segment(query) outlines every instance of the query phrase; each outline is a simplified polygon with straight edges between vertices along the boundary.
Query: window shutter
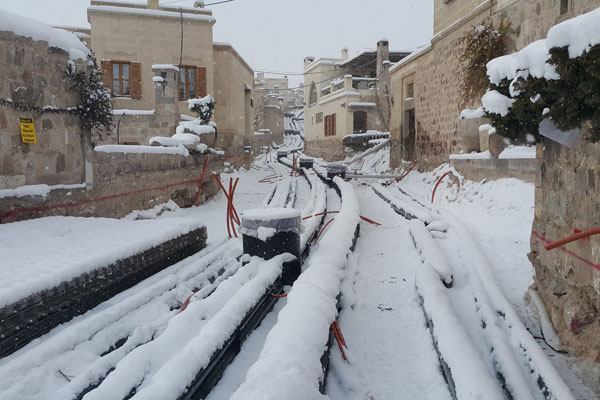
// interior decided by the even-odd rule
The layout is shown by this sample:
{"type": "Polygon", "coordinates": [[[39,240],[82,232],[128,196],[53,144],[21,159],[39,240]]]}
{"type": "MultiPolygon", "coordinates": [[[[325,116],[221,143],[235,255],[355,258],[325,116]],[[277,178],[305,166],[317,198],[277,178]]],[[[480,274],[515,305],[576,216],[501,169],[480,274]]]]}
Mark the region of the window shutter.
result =
{"type": "Polygon", "coordinates": [[[207,78],[206,67],[197,67],[195,76],[196,88],[196,98],[201,98],[207,96],[207,78]]]}
{"type": "Polygon", "coordinates": [[[332,117],[332,126],[331,135],[336,135],[336,114],[333,114],[332,117]]]}
{"type": "Polygon", "coordinates": [[[131,97],[133,99],[141,99],[142,97],[141,71],[141,64],[138,62],[130,62],[130,75],[131,97]]]}
{"type": "Polygon", "coordinates": [[[101,69],[102,81],[105,87],[107,87],[111,92],[112,94],[112,62],[109,60],[102,60],[101,63],[101,69]]]}

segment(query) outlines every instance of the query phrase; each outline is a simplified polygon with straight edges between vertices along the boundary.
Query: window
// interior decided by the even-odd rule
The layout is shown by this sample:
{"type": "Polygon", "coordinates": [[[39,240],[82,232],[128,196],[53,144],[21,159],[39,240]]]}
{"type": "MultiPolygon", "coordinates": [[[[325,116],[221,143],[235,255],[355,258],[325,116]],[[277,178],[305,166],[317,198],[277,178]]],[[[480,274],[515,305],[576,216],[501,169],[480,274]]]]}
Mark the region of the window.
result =
{"type": "Polygon", "coordinates": [[[407,98],[414,98],[414,82],[411,82],[407,84],[406,95],[407,98]]]}
{"type": "Polygon", "coordinates": [[[332,114],[332,115],[325,116],[324,132],[325,136],[332,136],[336,135],[336,114],[332,114]]]}
{"type": "Polygon", "coordinates": [[[130,62],[112,62],[112,97],[131,97],[130,74],[130,62]]]}
{"type": "Polygon", "coordinates": [[[365,133],[367,129],[367,113],[364,111],[357,111],[353,113],[353,133],[365,133]]]}
{"type": "Polygon", "coordinates": [[[179,66],[179,100],[185,100],[196,97],[196,66],[179,66]]]}
{"type": "Polygon", "coordinates": [[[321,112],[316,114],[316,122],[318,123],[322,123],[323,121],[323,113],[321,112]]]}
{"type": "Polygon", "coordinates": [[[316,86],[314,82],[312,82],[312,83],[309,90],[309,105],[315,104],[317,101],[317,95],[316,86]]]}
{"type": "Polygon", "coordinates": [[[561,15],[565,14],[568,10],[568,8],[569,0],[561,0],[560,3],[560,15],[561,15]]]}
{"type": "Polygon", "coordinates": [[[132,99],[141,99],[142,94],[141,77],[141,63],[133,61],[130,62],[124,61],[101,60],[102,80],[105,86],[110,89],[112,97],[129,97],[132,99]]]}

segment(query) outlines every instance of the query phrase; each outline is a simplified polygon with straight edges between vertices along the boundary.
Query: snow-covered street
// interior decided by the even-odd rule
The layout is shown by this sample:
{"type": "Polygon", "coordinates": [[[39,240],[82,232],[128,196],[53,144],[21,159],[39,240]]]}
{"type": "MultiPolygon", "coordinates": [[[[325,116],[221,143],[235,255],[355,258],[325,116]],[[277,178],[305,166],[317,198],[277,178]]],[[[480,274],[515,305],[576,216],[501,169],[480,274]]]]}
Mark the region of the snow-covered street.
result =
{"type": "MultiPolygon", "coordinates": [[[[566,358],[548,348],[541,338],[539,318],[524,301],[533,270],[527,258],[529,232],[533,211],[533,185],[513,179],[485,182],[457,181],[446,178],[431,205],[431,192],[437,179],[449,170],[445,165],[429,173],[410,172],[403,181],[384,187],[381,180],[356,179],[343,186],[342,199],[310,171],[305,177],[291,174],[292,155],[281,164],[258,158],[251,169],[221,175],[221,180],[241,179],[234,202],[241,214],[251,208],[296,207],[304,218],[303,246],[322,233],[304,263],[302,276],[294,285],[283,288],[291,296],[275,299],[275,306],[241,346],[240,353],[226,369],[208,398],[212,400],[231,398],[258,398],[271,392],[265,388],[282,385],[276,392],[288,393],[294,386],[305,389],[287,398],[318,398],[316,388],[308,389],[322,373],[319,358],[328,342],[331,346],[324,392],[331,400],[415,398],[434,399],[469,398],[470,394],[493,398],[543,399],[546,390],[558,399],[595,398],[592,392],[583,386],[566,358]],[[347,220],[351,212],[361,212],[360,232],[353,251],[345,258],[349,245],[337,246],[343,235],[353,231],[347,220]],[[329,339],[327,319],[335,316],[335,311],[346,345],[343,356],[335,339],[329,339]],[[317,301],[312,285],[322,285],[328,295],[317,301]],[[349,211],[351,191],[356,198],[356,211],[349,211]],[[332,213],[321,220],[313,215],[326,210],[332,213]],[[286,378],[296,367],[303,372],[286,378]],[[295,346],[287,340],[296,335],[295,346]],[[341,295],[336,309],[336,292],[341,295]]],[[[237,322],[268,286],[281,267],[277,258],[263,265],[254,261],[244,267],[235,260],[242,254],[240,239],[227,239],[225,227],[226,198],[222,193],[203,206],[184,209],[171,205],[128,215],[128,229],[142,223],[201,222],[208,227],[208,248],[176,264],[45,335],[0,361],[0,399],[38,399],[42,392],[55,399],[146,398],[184,398],[185,389],[227,337],[237,322]],[[183,363],[190,366],[190,372],[174,378],[172,366],[183,363]]],[[[388,156],[385,148],[361,161],[357,171],[374,174],[386,169],[388,156]]],[[[6,225],[13,233],[24,222],[6,225]]],[[[11,257],[12,248],[4,247],[3,257],[11,257]]]]}

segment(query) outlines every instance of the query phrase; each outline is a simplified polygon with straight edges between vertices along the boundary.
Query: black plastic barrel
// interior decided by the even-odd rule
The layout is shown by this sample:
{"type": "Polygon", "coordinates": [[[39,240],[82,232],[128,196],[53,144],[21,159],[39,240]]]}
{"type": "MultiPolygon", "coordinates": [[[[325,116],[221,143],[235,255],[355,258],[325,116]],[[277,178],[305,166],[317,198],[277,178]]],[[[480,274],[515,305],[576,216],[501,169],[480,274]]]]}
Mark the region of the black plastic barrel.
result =
{"type": "Polygon", "coordinates": [[[286,208],[268,208],[270,209],[246,210],[242,216],[242,231],[244,253],[253,256],[257,256],[268,260],[277,255],[288,253],[297,256],[295,260],[283,264],[282,280],[284,285],[291,285],[301,273],[301,250],[300,245],[301,223],[301,214],[299,210],[286,208]]]}
{"type": "Polygon", "coordinates": [[[336,176],[343,178],[341,179],[345,179],[346,171],[346,165],[342,164],[328,164],[326,168],[327,170],[327,177],[328,179],[332,179],[336,176]]]}
{"type": "Polygon", "coordinates": [[[300,165],[299,165],[301,169],[304,168],[310,169],[313,168],[314,160],[311,158],[301,158],[300,161],[300,165]]]}

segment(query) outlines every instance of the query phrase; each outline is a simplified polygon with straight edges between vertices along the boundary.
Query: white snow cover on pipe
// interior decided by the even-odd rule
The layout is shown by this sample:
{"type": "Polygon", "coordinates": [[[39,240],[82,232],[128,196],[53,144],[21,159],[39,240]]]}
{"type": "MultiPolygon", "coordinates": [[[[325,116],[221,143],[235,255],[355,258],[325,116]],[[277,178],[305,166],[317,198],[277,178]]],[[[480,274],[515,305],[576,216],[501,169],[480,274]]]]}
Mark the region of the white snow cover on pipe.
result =
{"type": "Polygon", "coordinates": [[[294,259],[290,254],[284,254],[267,261],[255,257],[234,275],[219,285],[211,295],[198,301],[191,301],[185,311],[178,314],[171,319],[163,333],[153,341],[137,348],[117,363],[116,369],[106,378],[98,388],[84,396],[84,400],[125,398],[132,388],[141,385],[133,399],[174,399],[183,394],[198,372],[207,366],[213,353],[220,348],[231,335],[248,311],[260,298],[268,287],[273,284],[281,273],[282,263],[294,259]]]}
{"type": "Polygon", "coordinates": [[[398,192],[393,192],[389,189],[379,184],[374,184],[373,189],[383,195],[386,199],[390,200],[390,204],[405,211],[407,213],[417,218],[427,224],[433,221],[434,218],[428,210],[412,201],[412,200],[398,192]]]}
{"type": "Polygon", "coordinates": [[[500,288],[489,263],[486,257],[478,247],[471,234],[456,217],[449,212],[444,213],[452,225],[451,227],[461,239],[460,251],[468,261],[464,264],[470,268],[469,272],[478,275],[480,284],[487,293],[490,301],[496,312],[502,312],[507,325],[510,330],[510,337],[514,346],[520,347],[526,352],[529,368],[542,376],[545,384],[553,397],[558,400],[574,400],[572,393],[543,351],[524,325],[519,316],[500,288]]]}
{"type": "Polygon", "coordinates": [[[436,273],[426,265],[417,275],[416,280],[417,289],[423,301],[423,307],[433,323],[433,337],[444,360],[450,369],[455,386],[458,399],[474,399],[499,400],[504,399],[494,378],[489,374],[488,369],[478,352],[452,306],[447,294],[436,273]]]}
{"type": "Polygon", "coordinates": [[[424,223],[417,219],[409,220],[410,231],[417,249],[425,266],[431,266],[437,273],[446,285],[450,285],[453,279],[452,274],[453,274],[452,267],[442,253],[440,248],[438,247],[424,223]]]}
{"type": "MultiPolygon", "coordinates": [[[[326,192],[324,184],[319,178],[308,170],[304,169],[304,174],[309,179],[311,186],[311,196],[309,201],[306,205],[301,214],[303,218],[319,213],[325,212],[327,203],[326,192]]],[[[303,221],[303,231],[301,235],[301,249],[304,249],[308,241],[314,234],[319,227],[322,217],[313,217],[303,221]]]]}
{"type": "Polygon", "coordinates": [[[568,49],[570,58],[575,58],[581,56],[584,52],[588,51],[590,47],[600,44],[600,7],[593,11],[573,18],[563,22],[551,28],[548,32],[547,38],[549,48],[556,47],[563,47],[568,46],[568,49]]]}
{"type": "Polygon", "coordinates": [[[86,46],[75,34],[63,29],[54,28],[38,20],[17,15],[0,9],[0,31],[9,31],[21,36],[30,37],[35,40],[47,41],[50,46],[60,48],[68,52],[71,60],[86,59],[90,52],[86,46]]]}
{"type": "Polygon", "coordinates": [[[258,360],[247,373],[246,380],[232,396],[230,400],[322,400],[328,398],[319,392],[319,382],[324,378],[320,359],[327,345],[330,326],[337,316],[337,297],[340,291],[343,269],[352,244],[356,227],[359,223],[360,207],[352,185],[335,176],[334,181],[340,188],[342,195],[342,204],[340,212],[308,260],[307,268],[294,284],[287,297],[287,304],[278,315],[278,322],[268,335],[258,360]]]}

